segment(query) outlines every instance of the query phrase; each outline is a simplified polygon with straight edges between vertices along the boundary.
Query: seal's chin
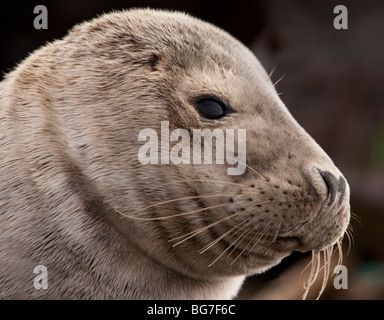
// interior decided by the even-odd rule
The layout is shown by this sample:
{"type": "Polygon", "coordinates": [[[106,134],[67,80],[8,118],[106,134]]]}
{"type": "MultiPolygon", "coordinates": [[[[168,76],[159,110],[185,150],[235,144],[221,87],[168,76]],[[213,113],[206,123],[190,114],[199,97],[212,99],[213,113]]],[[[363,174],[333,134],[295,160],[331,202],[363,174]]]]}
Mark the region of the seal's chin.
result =
{"type": "Polygon", "coordinates": [[[278,251],[286,250],[284,251],[291,251],[300,250],[300,249],[303,245],[300,238],[296,236],[285,236],[281,237],[277,237],[275,243],[274,241],[273,245],[278,251]]]}
{"type": "Polygon", "coordinates": [[[261,274],[266,272],[276,266],[280,264],[283,258],[276,258],[268,264],[267,262],[264,266],[261,266],[256,269],[252,270],[249,274],[253,275],[256,274],[261,274]]]}
{"type": "Polygon", "coordinates": [[[325,219],[321,216],[330,212],[323,213],[319,213],[319,217],[307,224],[306,228],[302,228],[283,235],[272,235],[267,236],[254,248],[252,252],[258,261],[258,273],[263,272],[276,265],[284,258],[288,256],[295,251],[304,252],[312,251],[313,252],[324,252],[328,250],[333,251],[334,246],[340,246],[343,237],[346,231],[349,221],[349,207],[343,207],[331,215],[331,218],[324,223],[319,223],[325,219]]]}
{"type": "MultiPolygon", "coordinates": [[[[333,246],[338,243],[345,233],[349,224],[350,218],[350,209],[349,204],[343,206],[340,208],[334,208],[333,210],[329,211],[320,212],[315,219],[300,229],[300,232],[292,237],[296,237],[301,241],[296,249],[303,252],[312,250],[321,251],[333,246]]],[[[291,236],[287,238],[292,238],[291,236]]]]}

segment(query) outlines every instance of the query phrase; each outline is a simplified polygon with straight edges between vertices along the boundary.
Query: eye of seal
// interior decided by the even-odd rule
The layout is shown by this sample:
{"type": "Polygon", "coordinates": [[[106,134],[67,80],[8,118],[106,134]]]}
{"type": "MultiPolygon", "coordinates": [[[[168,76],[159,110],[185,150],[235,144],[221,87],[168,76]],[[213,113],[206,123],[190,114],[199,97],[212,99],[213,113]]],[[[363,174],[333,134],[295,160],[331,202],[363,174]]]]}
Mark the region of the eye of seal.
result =
{"type": "Polygon", "coordinates": [[[225,102],[218,98],[213,96],[203,96],[195,100],[194,105],[199,114],[204,117],[208,119],[217,119],[221,118],[225,116],[229,113],[230,109],[225,102]]]}

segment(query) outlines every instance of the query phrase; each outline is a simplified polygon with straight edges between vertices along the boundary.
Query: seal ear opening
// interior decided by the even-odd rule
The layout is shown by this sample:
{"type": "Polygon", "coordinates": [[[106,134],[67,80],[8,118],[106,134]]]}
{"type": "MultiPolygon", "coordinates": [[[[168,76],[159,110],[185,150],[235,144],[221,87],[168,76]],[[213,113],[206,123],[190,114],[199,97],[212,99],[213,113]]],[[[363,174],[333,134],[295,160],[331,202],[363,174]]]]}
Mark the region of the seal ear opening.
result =
{"type": "Polygon", "coordinates": [[[158,71],[158,67],[160,60],[160,56],[158,54],[154,53],[152,53],[148,62],[149,65],[152,72],[157,71],[158,71]]]}

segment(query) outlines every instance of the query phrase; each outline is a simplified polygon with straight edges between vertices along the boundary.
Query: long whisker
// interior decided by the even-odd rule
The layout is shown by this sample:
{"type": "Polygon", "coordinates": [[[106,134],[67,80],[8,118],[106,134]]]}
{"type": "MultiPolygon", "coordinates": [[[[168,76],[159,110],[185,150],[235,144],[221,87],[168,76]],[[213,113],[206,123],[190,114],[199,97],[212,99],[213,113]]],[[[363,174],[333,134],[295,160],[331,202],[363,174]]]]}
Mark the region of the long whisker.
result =
{"type": "MultiPolygon", "coordinates": [[[[170,242],[175,241],[183,238],[186,237],[182,242],[178,242],[172,246],[176,246],[183,242],[200,233],[221,222],[225,221],[238,215],[241,213],[243,213],[243,211],[241,211],[233,214],[224,218],[214,222],[206,226],[201,227],[188,233],[181,236],[176,237],[169,240],[167,241],[170,242]]],[[[244,202],[246,201],[242,201],[240,202],[244,202]]]]}
{"type": "MultiPolygon", "coordinates": [[[[179,213],[171,215],[158,217],[149,218],[145,218],[135,217],[131,215],[126,215],[115,209],[117,212],[121,214],[127,218],[135,220],[146,221],[162,220],[171,218],[176,217],[193,214],[197,212],[199,212],[219,207],[227,206],[232,203],[230,202],[226,202],[228,203],[223,203],[215,205],[204,207],[206,208],[200,208],[195,210],[184,212],[179,213]]],[[[240,201],[237,203],[245,202],[245,200],[244,201],[240,201]]]]}
{"type": "MultiPolygon", "coordinates": [[[[246,220],[244,220],[242,221],[234,227],[227,231],[204,247],[198,250],[199,253],[202,254],[208,250],[209,249],[226,236],[246,222],[248,221],[246,220]]],[[[248,222],[240,228],[237,232],[250,223],[248,222]]]]}
{"type": "Polygon", "coordinates": [[[266,182],[269,182],[269,180],[256,170],[247,164],[237,159],[234,159],[238,162],[244,165],[256,174],[266,182]]]}
{"type": "Polygon", "coordinates": [[[338,264],[339,266],[342,265],[343,261],[342,244],[342,238],[340,238],[337,243],[338,259],[338,264]]]}
{"type": "Polygon", "coordinates": [[[313,284],[316,279],[319,272],[320,262],[320,252],[316,250],[312,250],[311,270],[310,273],[309,277],[306,284],[304,284],[305,291],[302,298],[305,300],[308,294],[310,288],[313,284]]]}
{"type": "Polygon", "coordinates": [[[321,259],[321,251],[316,251],[315,258],[316,259],[314,264],[313,273],[311,269],[311,275],[308,281],[308,290],[313,285],[317,278],[320,271],[321,259]]]}
{"type": "MultiPolygon", "coordinates": [[[[247,236],[253,229],[253,227],[248,229],[250,230],[245,234],[246,231],[245,231],[237,238],[235,242],[238,240],[240,240],[239,242],[232,250],[229,254],[228,256],[230,256],[242,241],[242,239],[247,237],[247,236]]],[[[237,231],[234,235],[242,229],[247,226],[255,220],[256,220],[256,217],[252,218],[247,224],[237,231]]],[[[246,209],[243,213],[252,209],[256,207],[256,206],[260,204],[258,203],[246,209]]],[[[235,243],[232,243],[227,249],[229,249],[235,243]]],[[[257,218],[261,218],[259,217],[263,215],[266,213],[263,213],[257,217],[257,218]]],[[[228,250],[225,250],[225,251],[226,252],[228,250]]],[[[222,256],[221,254],[220,256],[222,256]]]]}
{"type": "MultiPolygon", "coordinates": [[[[322,249],[323,255],[324,264],[319,270],[320,273],[324,268],[323,281],[318,296],[317,295],[316,300],[318,300],[324,291],[326,287],[326,285],[330,275],[330,268],[331,264],[332,256],[334,252],[334,246],[331,246],[327,248],[323,250],[322,249]]],[[[338,265],[341,265],[342,261],[341,242],[340,238],[336,244],[339,252],[338,263],[338,265]]]]}
{"type": "Polygon", "coordinates": [[[238,212],[230,216],[210,224],[207,226],[202,227],[189,233],[182,236],[178,237],[168,240],[169,242],[176,241],[176,240],[184,238],[184,239],[172,245],[174,247],[175,247],[186,241],[191,238],[207,230],[217,224],[229,219],[238,214],[240,213],[238,212]]]}
{"type": "Polygon", "coordinates": [[[204,182],[221,183],[233,185],[237,185],[243,187],[249,187],[249,185],[227,181],[210,179],[193,179],[189,180],[177,180],[165,183],[164,185],[172,184],[182,182],[204,182]]]}
{"type": "Polygon", "coordinates": [[[307,269],[311,266],[312,268],[313,262],[313,249],[311,252],[312,256],[311,260],[309,262],[306,266],[301,272],[300,275],[302,276],[307,269]]]}
{"type": "MultiPolygon", "coordinates": [[[[262,238],[265,234],[269,227],[271,226],[272,222],[271,220],[264,228],[260,233],[260,235],[257,239],[256,241],[249,250],[250,253],[256,245],[262,238]]],[[[253,241],[252,239],[251,243],[253,241]]]]}
{"type": "MultiPolygon", "coordinates": [[[[247,229],[237,237],[235,241],[233,241],[229,247],[232,247],[238,240],[242,241],[242,238],[245,238],[250,231],[254,229],[254,228],[252,225],[251,227],[247,229]],[[247,234],[244,236],[245,232],[247,234]],[[249,230],[248,232],[246,231],[249,230]]],[[[252,223],[258,218],[256,217],[254,217],[254,218],[248,221],[242,228],[237,231],[232,235],[230,237],[232,238],[240,231],[251,224],[252,223]]],[[[235,249],[236,249],[238,245],[236,245],[236,247],[232,249],[228,256],[230,256],[235,249]]]]}
{"type": "MultiPolygon", "coordinates": [[[[180,241],[173,245],[173,247],[174,247],[193,237],[202,232],[222,222],[230,219],[238,215],[243,214],[247,211],[240,211],[231,215],[219,220],[212,223],[206,226],[204,226],[198,229],[191,232],[175,238],[168,240],[170,242],[178,240],[184,238],[184,239],[180,241]]],[[[255,205],[266,203],[270,202],[270,200],[265,200],[267,201],[263,201],[256,204],[255,205]]],[[[243,202],[245,201],[240,201],[243,202]]]]}
{"type": "Polygon", "coordinates": [[[348,250],[346,255],[348,256],[350,252],[352,246],[354,246],[354,241],[353,236],[349,227],[348,225],[346,232],[345,233],[345,234],[348,240],[348,250]]]}
{"type": "MultiPolygon", "coordinates": [[[[177,198],[159,202],[156,203],[137,210],[128,214],[125,214],[121,212],[116,209],[114,209],[125,217],[130,217],[133,215],[145,210],[161,205],[169,203],[183,200],[187,200],[204,198],[208,198],[226,196],[231,196],[233,195],[232,191],[227,193],[223,193],[206,195],[189,196],[181,197],[177,198]]],[[[242,192],[242,194],[262,194],[259,192],[253,191],[255,192],[242,192]]]]}
{"type": "Polygon", "coordinates": [[[284,78],[285,74],[284,74],[274,83],[272,84],[275,86],[284,78]]]}
{"type": "Polygon", "coordinates": [[[330,271],[330,261],[333,249],[333,247],[332,246],[323,250],[323,257],[324,265],[322,269],[324,268],[323,280],[322,285],[320,289],[319,293],[316,299],[317,300],[319,299],[321,295],[324,291],[326,287],[327,282],[329,277],[330,271]]]}
{"type": "MultiPolygon", "coordinates": [[[[238,238],[234,241],[212,262],[208,267],[210,267],[214,265],[230,248],[237,242],[240,241],[240,242],[243,240],[240,240],[242,237],[247,231],[248,229],[247,228],[238,238]]],[[[229,253],[229,257],[232,254],[233,250],[229,253]]],[[[252,226],[249,230],[252,230],[253,228],[252,226]]],[[[252,219],[251,221],[253,221],[252,219]]]]}
{"type": "Polygon", "coordinates": [[[275,242],[277,238],[279,232],[282,225],[283,219],[280,219],[278,228],[272,240],[272,242],[275,242]]]}
{"type": "Polygon", "coordinates": [[[267,81],[268,82],[271,78],[275,71],[277,67],[277,64],[275,64],[272,68],[268,76],[267,81]]]}
{"type": "MultiPolygon", "coordinates": [[[[212,265],[223,255],[233,246],[234,246],[230,252],[228,255],[228,257],[232,255],[232,254],[237,248],[243,240],[244,239],[247,237],[250,232],[254,231],[254,227],[251,227],[251,228],[244,230],[244,231],[240,236],[236,238],[236,240],[231,243],[231,245],[226,248],[227,249],[223,251],[221,255],[216,258],[214,262],[212,262],[210,266],[212,265]],[[235,243],[237,242],[237,244],[235,243]],[[236,244],[236,246],[233,245],[235,245],[236,244]]],[[[257,219],[256,218],[255,216],[247,225],[257,219]]],[[[266,213],[263,213],[257,217],[258,218],[261,218],[259,217],[263,215],[266,213]]],[[[236,231],[235,235],[237,233],[236,231]]],[[[240,231],[239,229],[238,231],[240,231]]]]}
{"type": "MultiPolygon", "coordinates": [[[[246,239],[249,234],[253,231],[254,231],[254,227],[252,227],[246,230],[240,235],[238,239],[239,241],[232,249],[228,255],[228,257],[232,255],[232,254],[238,247],[242,242],[245,238],[246,239]]],[[[256,219],[255,217],[252,221],[256,219]]]]}
{"type": "Polygon", "coordinates": [[[335,251],[334,248],[337,247],[338,255],[338,260],[337,265],[341,265],[343,256],[342,251],[342,237],[340,237],[335,245],[329,247],[321,251],[312,250],[312,258],[310,263],[306,267],[301,274],[307,269],[310,264],[311,266],[311,270],[310,275],[307,282],[304,286],[305,290],[306,289],[302,299],[306,299],[308,293],[310,288],[316,280],[320,272],[323,271],[323,279],[321,287],[318,295],[315,299],[319,299],[321,295],[324,291],[329,278],[331,273],[330,272],[332,257],[335,251]],[[321,263],[321,253],[323,253],[323,266],[320,267],[321,263]]]}
{"type": "Polygon", "coordinates": [[[272,221],[266,225],[260,233],[256,233],[254,237],[253,237],[251,241],[249,241],[247,245],[239,254],[231,263],[230,265],[234,264],[240,257],[255,239],[257,235],[258,237],[256,241],[250,249],[249,251],[253,251],[252,250],[261,239],[264,234],[270,226],[272,222],[272,221]]]}
{"type": "Polygon", "coordinates": [[[356,214],[352,212],[351,213],[351,218],[352,218],[357,221],[360,225],[362,228],[362,221],[360,217],[356,214]]]}

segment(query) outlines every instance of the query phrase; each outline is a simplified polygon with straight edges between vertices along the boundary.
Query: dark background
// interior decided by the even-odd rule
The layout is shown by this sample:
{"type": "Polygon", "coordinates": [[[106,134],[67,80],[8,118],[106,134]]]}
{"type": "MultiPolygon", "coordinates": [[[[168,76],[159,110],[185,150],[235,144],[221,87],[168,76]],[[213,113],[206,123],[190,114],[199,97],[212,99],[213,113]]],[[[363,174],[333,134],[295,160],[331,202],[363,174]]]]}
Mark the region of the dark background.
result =
{"type": "MultiPolygon", "coordinates": [[[[272,77],[275,81],[284,75],[277,87],[282,99],[298,121],[314,138],[331,157],[350,182],[352,212],[359,216],[360,221],[352,220],[354,242],[348,256],[343,259],[348,271],[348,290],[335,290],[331,279],[322,299],[384,299],[384,63],[384,1],[378,0],[361,1],[287,0],[239,0],[231,2],[217,1],[178,1],[174,0],[150,1],[97,0],[93,1],[5,1],[1,2],[2,16],[0,23],[0,62],[1,78],[30,53],[45,43],[64,36],[73,25],[109,11],[134,7],[148,7],[181,10],[213,23],[229,32],[253,50],[268,72],[276,65],[276,70],[272,77]],[[339,4],[345,5],[348,10],[348,30],[335,30],[333,26],[334,15],[333,8],[339,4]],[[37,30],[33,28],[34,7],[41,4],[48,8],[48,30],[37,30]]],[[[299,275],[307,263],[308,255],[294,254],[280,265],[265,274],[249,278],[239,298],[296,299],[302,295],[304,277],[299,275]]],[[[346,253],[349,241],[345,241],[346,253]]],[[[316,291],[309,296],[316,297],[316,291]]]]}

